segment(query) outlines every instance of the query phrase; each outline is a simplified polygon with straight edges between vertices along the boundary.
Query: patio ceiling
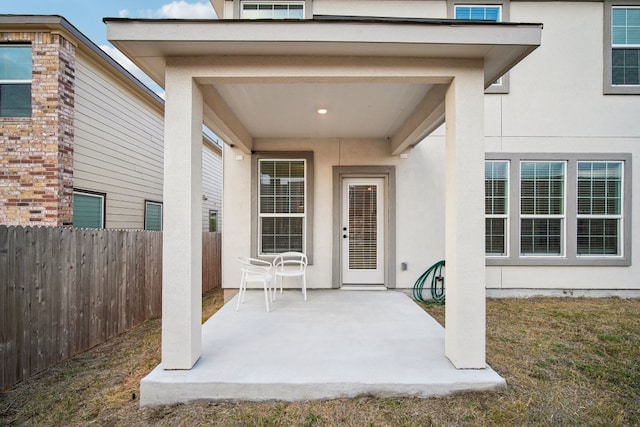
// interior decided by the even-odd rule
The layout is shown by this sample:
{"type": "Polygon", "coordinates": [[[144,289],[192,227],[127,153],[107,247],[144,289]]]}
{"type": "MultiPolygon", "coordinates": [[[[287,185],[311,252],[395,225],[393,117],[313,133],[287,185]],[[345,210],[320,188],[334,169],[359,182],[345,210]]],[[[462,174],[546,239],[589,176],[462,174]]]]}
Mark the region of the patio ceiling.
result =
{"type": "Polygon", "coordinates": [[[167,63],[189,63],[205,71],[193,76],[202,87],[205,105],[204,122],[227,141],[249,152],[256,138],[365,138],[390,140],[392,153],[396,154],[417,143],[444,121],[444,98],[449,80],[443,78],[405,79],[384,74],[378,79],[372,69],[409,58],[435,61],[480,60],[484,64],[485,88],[540,45],[541,25],[421,20],[393,20],[352,18],[297,21],[173,20],[136,20],[106,18],[109,40],[164,88],[167,63]],[[371,68],[362,76],[322,74],[326,63],[336,66],[357,62],[361,68],[371,58],[371,68]],[[299,73],[296,78],[278,73],[278,65],[295,67],[299,73]],[[249,63],[254,72],[244,72],[240,65],[249,63]],[[318,115],[318,108],[327,108],[327,115],[318,115]]]}

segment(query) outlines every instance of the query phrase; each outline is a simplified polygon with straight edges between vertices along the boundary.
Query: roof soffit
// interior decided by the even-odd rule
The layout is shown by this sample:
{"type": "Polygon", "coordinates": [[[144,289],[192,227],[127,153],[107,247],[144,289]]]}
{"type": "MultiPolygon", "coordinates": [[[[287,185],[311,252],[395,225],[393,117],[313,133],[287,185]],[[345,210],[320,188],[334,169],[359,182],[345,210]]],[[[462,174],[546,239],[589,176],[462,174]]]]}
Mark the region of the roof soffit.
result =
{"type": "Polygon", "coordinates": [[[184,67],[206,88],[205,102],[212,101],[204,110],[215,113],[210,123],[224,124],[220,130],[249,152],[254,138],[373,138],[390,140],[391,151],[395,154],[411,146],[443,122],[444,89],[441,85],[450,82],[453,68],[468,66],[484,68],[486,87],[525,57],[540,44],[542,26],[535,24],[477,24],[405,22],[250,21],[162,21],[106,19],[110,40],[162,86],[167,66],[184,67]],[[329,115],[320,119],[315,111],[320,106],[329,106],[329,115]],[[421,72],[412,73],[412,65],[421,72]]]}

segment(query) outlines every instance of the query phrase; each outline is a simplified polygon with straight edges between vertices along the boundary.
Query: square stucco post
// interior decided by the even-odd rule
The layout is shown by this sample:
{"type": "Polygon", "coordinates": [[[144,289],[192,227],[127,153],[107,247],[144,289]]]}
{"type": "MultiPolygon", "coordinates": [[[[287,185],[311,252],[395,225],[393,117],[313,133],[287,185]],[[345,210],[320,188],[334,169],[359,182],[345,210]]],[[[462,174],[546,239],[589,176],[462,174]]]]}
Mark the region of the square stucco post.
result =
{"type": "Polygon", "coordinates": [[[202,191],[202,121],[203,99],[199,88],[190,75],[177,68],[167,66],[166,79],[164,170],[163,268],[162,307],[162,369],[191,369],[201,355],[202,265],[202,231],[201,227],[202,191]]]}
{"type": "Polygon", "coordinates": [[[484,205],[484,92],[482,63],[478,62],[477,68],[472,66],[458,72],[447,90],[445,112],[446,121],[445,200],[446,308],[445,353],[457,369],[474,369],[485,368],[485,337],[486,329],[485,309],[484,205]]]}

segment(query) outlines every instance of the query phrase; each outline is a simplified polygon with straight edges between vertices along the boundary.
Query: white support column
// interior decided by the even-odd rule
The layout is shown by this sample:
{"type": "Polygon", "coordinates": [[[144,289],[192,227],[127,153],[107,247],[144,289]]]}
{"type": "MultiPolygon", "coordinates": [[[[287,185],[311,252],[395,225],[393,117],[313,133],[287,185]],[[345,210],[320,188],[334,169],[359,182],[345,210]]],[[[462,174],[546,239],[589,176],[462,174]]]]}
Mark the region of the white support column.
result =
{"type": "Polygon", "coordinates": [[[484,219],[484,99],[482,63],[478,63],[478,68],[458,71],[447,92],[445,112],[446,120],[445,206],[446,302],[445,353],[457,369],[477,369],[486,367],[485,350],[486,319],[485,294],[484,219]]]}
{"type": "Polygon", "coordinates": [[[202,197],[202,118],[203,102],[201,93],[192,76],[176,67],[167,66],[166,73],[165,130],[164,165],[163,240],[162,339],[162,357],[161,366],[165,369],[191,369],[201,355],[202,267],[202,231],[201,227],[202,197]]]}

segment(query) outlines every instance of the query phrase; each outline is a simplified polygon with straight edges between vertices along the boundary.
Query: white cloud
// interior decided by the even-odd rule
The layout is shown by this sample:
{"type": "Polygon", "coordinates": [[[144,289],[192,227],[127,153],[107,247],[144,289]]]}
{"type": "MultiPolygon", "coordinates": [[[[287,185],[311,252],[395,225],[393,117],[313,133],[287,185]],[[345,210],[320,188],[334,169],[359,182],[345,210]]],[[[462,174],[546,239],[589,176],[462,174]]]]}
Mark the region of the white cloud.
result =
{"type": "Polygon", "coordinates": [[[127,9],[123,9],[118,12],[118,16],[121,18],[125,18],[129,16],[129,10],[127,9]]]}
{"type": "MultiPolygon", "coordinates": [[[[137,17],[144,18],[167,19],[216,19],[217,17],[213,8],[210,2],[206,1],[192,3],[182,0],[169,2],[168,3],[155,10],[137,10],[137,17]]],[[[125,10],[128,14],[130,12],[125,10]]]]}
{"type": "Polygon", "coordinates": [[[155,12],[158,18],[181,19],[215,19],[216,15],[212,5],[209,1],[203,2],[191,3],[182,0],[178,1],[173,1],[163,6],[155,12]]]}
{"type": "Polygon", "coordinates": [[[160,97],[164,98],[164,91],[150,78],[119,50],[112,46],[105,45],[101,45],[100,48],[123,67],[132,74],[149,88],[157,93],[160,97]]]}

